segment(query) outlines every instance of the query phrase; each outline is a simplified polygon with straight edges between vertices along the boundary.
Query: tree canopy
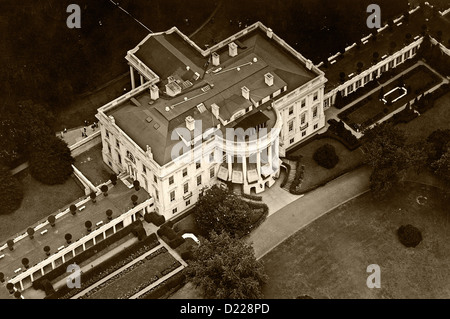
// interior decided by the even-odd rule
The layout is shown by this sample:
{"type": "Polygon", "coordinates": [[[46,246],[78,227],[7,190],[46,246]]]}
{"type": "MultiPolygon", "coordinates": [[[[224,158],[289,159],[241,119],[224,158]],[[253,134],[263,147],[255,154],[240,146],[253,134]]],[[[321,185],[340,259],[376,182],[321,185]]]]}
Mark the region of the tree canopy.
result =
{"type": "Polygon", "coordinates": [[[210,232],[210,239],[201,239],[201,245],[194,249],[194,259],[187,269],[187,277],[192,279],[192,283],[203,290],[205,298],[214,299],[253,299],[262,298],[261,288],[267,280],[263,265],[255,259],[253,248],[241,240],[232,237],[225,232],[218,234],[215,232],[210,232]]]}
{"type": "Polygon", "coordinates": [[[223,189],[214,184],[212,187],[204,191],[204,195],[200,197],[194,210],[194,216],[198,226],[202,232],[204,236],[208,236],[209,232],[213,230],[219,232],[226,231],[232,235],[237,235],[244,234],[250,231],[251,224],[250,215],[251,209],[247,203],[239,197],[223,189]]]}
{"type": "Polygon", "coordinates": [[[12,213],[20,207],[24,194],[20,183],[15,177],[11,175],[9,169],[3,166],[0,166],[0,203],[1,201],[0,210],[0,215],[12,213]]]}

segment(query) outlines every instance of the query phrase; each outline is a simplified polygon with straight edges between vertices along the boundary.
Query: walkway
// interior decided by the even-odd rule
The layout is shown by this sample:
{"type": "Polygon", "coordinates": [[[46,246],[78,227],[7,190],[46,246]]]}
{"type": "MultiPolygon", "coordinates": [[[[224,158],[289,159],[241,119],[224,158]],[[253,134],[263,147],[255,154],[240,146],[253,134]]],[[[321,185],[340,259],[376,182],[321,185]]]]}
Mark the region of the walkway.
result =
{"type": "Polygon", "coordinates": [[[369,167],[363,166],[332,181],[322,187],[317,189],[294,201],[282,208],[267,218],[267,220],[254,230],[246,240],[248,243],[252,243],[257,258],[260,258],[293,234],[321,216],[342,204],[368,191],[369,189],[369,178],[371,171],[369,167]]]}

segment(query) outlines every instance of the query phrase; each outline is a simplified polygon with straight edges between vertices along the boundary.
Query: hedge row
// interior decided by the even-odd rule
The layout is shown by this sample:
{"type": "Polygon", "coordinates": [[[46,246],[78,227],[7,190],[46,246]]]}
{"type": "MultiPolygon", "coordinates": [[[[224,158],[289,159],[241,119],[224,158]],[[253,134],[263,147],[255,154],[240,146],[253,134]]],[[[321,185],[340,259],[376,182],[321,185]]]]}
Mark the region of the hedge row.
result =
{"type": "Polygon", "coordinates": [[[47,299],[67,299],[78,293],[87,287],[88,287],[118,269],[146,251],[150,250],[159,245],[159,243],[156,234],[152,233],[141,241],[127,248],[95,267],[81,274],[81,288],[70,288],[66,285],[63,286],[55,293],[45,298],[47,299]]]}
{"type": "Polygon", "coordinates": [[[342,143],[348,150],[352,151],[358,148],[361,144],[359,140],[344,126],[343,122],[334,120],[335,119],[331,119],[327,121],[330,125],[328,129],[325,133],[318,134],[317,137],[320,139],[325,138],[329,138],[334,139],[342,143]]]}
{"type": "Polygon", "coordinates": [[[42,284],[43,281],[47,280],[50,282],[67,272],[67,267],[71,264],[75,263],[79,265],[86,260],[95,255],[106,248],[111,244],[123,238],[129,234],[134,230],[136,226],[143,223],[138,220],[125,227],[117,232],[77,255],[72,258],[51,271],[39,278],[33,282],[33,288],[37,290],[38,289],[43,289],[42,284]]]}
{"type": "Polygon", "coordinates": [[[304,165],[300,165],[300,162],[297,162],[296,172],[295,175],[294,179],[291,184],[289,188],[289,192],[295,195],[298,195],[300,192],[299,187],[301,184],[303,180],[304,176],[304,165]]]}
{"type": "Polygon", "coordinates": [[[283,162],[283,164],[282,165],[286,167],[286,174],[283,179],[280,185],[281,188],[285,187],[285,186],[287,183],[289,179],[289,175],[291,170],[291,165],[288,163],[283,162]]]}
{"type": "Polygon", "coordinates": [[[186,241],[185,240],[181,235],[180,235],[175,232],[169,225],[173,226],[173,222],[168,225],[166,224],[160,227],[157,231],[158,236],[160,236],[164,242],[165,242],[173,249],[177,248],[179,246],[186,241]]]}
{"type": "Polygon", "coordinates": [[[171,291],[178,287],[180,287],[185,284],[186,280],[186,275],[185,277],[184,271],[182,271],[169,278],[157,286],[153,288],[145,294],[142,295],[138,298],[143,299],[157,299],[167,294],[171,291]]]}
{"type": "Polygon", "coordinates": [[[242,193],[241,196],[247,199],[249,199],[255,201],[262,201],[262,196],[249,194],[242,193]]]}
{"type": "Polygon", "coordinates": [[[144,220],[149,223],[153,223],[155,225],[159,227],[160,226],[163,224],[164,224],[165,220],[164,216],[160,215],[155,212],[151,212],[144,215],[144,220]]]}

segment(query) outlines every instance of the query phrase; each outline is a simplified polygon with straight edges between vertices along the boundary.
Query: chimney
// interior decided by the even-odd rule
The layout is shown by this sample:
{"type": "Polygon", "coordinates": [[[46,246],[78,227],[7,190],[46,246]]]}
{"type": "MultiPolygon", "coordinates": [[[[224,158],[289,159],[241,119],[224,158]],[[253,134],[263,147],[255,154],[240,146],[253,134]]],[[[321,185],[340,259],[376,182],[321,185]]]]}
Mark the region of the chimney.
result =
{"type": "Polygon", "coordinates": [[[250,93],[249,89],[245,86],[244,85],[241,89],[242,91],[242,95],[245,99],[250,100],[250,98],[249,93],[250,93]]]}
{"type": "Polygon", "coordinates": [[[151,85],[150,90],[150,96],[152,100],[157,100],[159,97],[159,89],[156,85],[152,84],[154,85],[151,85]]]}
{"type": "Polygon", "coordinates": [[[237,46],[234,42],[230,42],[228,46],[229,46],[229,56],[232,57],[236,56],[237,54],[237,46]]]}
{"type": "Polygon", "coordinates": [[[265,81],[265,82],[268,86],[272,86],[274,81],[274,78],[272,74],[271,73],[267,73],[264,75],[265,81]]]}
{"type": "Polygon", "coordinates": [[[193,131],[195,127],[195,121],[193,117],[191,116],[187,116],[185,119],[186,123],[186,127],[190,130],[188,131],[193,131]]]}
{"type": "Polygon", "coordinates": [[[215,52],[213,52],[212,55],[212,62],[214,66],[216,66],[220,65],[220,55],[215,52]]]}
{"type": "Polygon", "coordinates": [[[111,114],[109,117],[112,124],[115,124],[115,119],[111,114]]]}
{"type": "Polygon", "coordinates": [[[217,118],[215,119],[219,119],[219,112],[220,108],[217,104],[213,103],[211,106],[212,114],[217,118]]]}
{"type": "Polygon", "coordinates": [[[175,82],[171,82],[167,84],[166,85],[166,92],[169,96],[174,97],[180,93],[181,93],[181,87],[175,82]]]}
{"type": "Polygon", "coordinates": [[[307,59],[305,63],[306,63],[306,67],[310,70],[312,69],[312,61],[308,59],[307,59]]]}
{"type": "Polygon", "coordinates": [[[273,34],[273,30],[270,28],[268,28],[266,34],[268,38],[272,38],[273,34]]]}
{"type": "Polygon", "coordinates": [[[149,145],[146,145],[146,152],[147,156],[151,159],[153,159],[153,156],[151,148],[149,145]]]}

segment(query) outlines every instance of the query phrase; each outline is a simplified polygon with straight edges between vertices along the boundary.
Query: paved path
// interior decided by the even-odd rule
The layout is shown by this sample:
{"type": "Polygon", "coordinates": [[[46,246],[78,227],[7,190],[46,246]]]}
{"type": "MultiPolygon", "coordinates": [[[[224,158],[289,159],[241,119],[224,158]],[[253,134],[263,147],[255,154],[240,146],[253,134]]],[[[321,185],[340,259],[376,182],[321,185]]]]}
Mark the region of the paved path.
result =
{"type": "Polygon", "coordinates": [[[290,236],[316,219],[349,200],[364,193],[369,190],[369,178],[371,171],[369,167],[363,166],[332,181],[324,186],[313,191],[298,199],[269,216],[266,221],[251,233],[246,239],[248,243],[252,243],[254,248],[256,257],[259,259],[290,236]]]}

